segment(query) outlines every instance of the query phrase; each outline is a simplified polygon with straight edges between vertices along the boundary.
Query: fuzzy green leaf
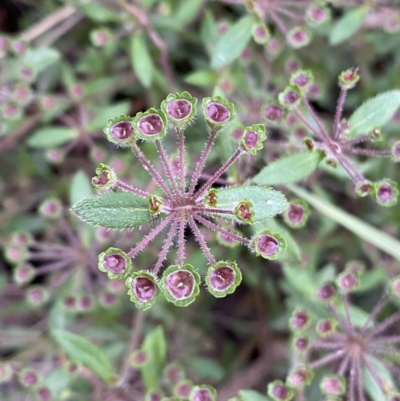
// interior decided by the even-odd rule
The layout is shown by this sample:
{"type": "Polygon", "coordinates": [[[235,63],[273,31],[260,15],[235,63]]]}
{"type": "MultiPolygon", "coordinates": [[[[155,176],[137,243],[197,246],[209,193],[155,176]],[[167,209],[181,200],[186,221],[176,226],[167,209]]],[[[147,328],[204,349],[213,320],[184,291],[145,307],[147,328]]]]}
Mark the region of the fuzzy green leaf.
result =
{"type": "Polygon", "coordinates": [[[89,131],[95,131],[103,129],[107,125],[107,121],[117,116],[124,115],[128,114],[130,107],[130,101],[123,101],[121,102],[115,102],[114,104],[103,107],[97,108],[96,113],[93,119],[85,128],[89,131]]]}
{"type": "MultiPolygon", "coordinates": [[[[245,185],[243,186],[233,187],[217,190],[217,204],[219,208],[234,210],[238,204],[244,200],[251,202],[254,214],[253,222],[259,221],[269,217],[272,217],[284,211],[288,207],[288,203],[285,197],[282,193],[271,188],[266,188],[259,186],[245,185]]],[[[224,214],[223,218],[235,218],[232,216],[224,214]]]]}
{"type": "Polygon", "coordinates": [[[214,71],[210,70],[197,70],[185,76],[184,80],[188,83],[195,86],[201,87],[205,87],[209,86],[217,84],[216,83],[218,78],[218,74],[214,71]]]}
{"type": "Polygon", "coordinates": [[[215,51],[212,56],[211,65],[214,69],[218,69],[228,64],[237,59],[246,47],[252,36],[252,30],[254,19],[251,15],[243,17],[230,27],[227,32],[222,35],[216,45],[215,51]]]}
{"type": "Polygon", "coordinates": [[[260,393],[253,390],[249,390],[243,389],[245,390],[240,390],[238,395],[240,401],[268,401],[269,399],[268,397],[260,393]]]}
{"type": "Polygon", "coordinates": [[[69,203],[71,206],[74,205],[81,200],[92,195],[92,186],[89,178],[83,170],[78,170],[75,174],[72,179],[70,184],[69,195],[69,203]]]}
{"type": "Polygon", "coordinates": [[[352,115],[349,120],[350,125],[351,127],[350,136],[353,137],[364,134],[368,134],[374,127],[382,127],[390,121],[400,106],[400,90],[392,90],[380,94],[368,100],[359,107],[352,115]]]}
{"type": "Polygon", "coordinates": [[[121,193],[109,193],[88,197],[78,202],[72,209],[76,214],[80,218],[85,222],[94,226],[99,226],[117,229],[137,227],[150,221],[151,217],[148,211],[148,202],[146,198],[130,193],[121,193]]]}
{"type": "Polygon", "coordinates": [[[111,383],[115,377],[110,360],[108,358],[102,349],[92,343],[84,337],[73,333],[61,330],[53,330],[51,333],[53,338],[60,346],[68,356],[72,360],[81,364],[90,370],[100,378],[106,382],[111,383]]]}
{"type": "MultiPolygon", "coordinates": [[[[165,363],[166,353],[166,342],[163,330],[161,326],[158,326],[146,336],[141,351],[144,351],[147,355],[147,360],[145,364],[142,368],[142,378],[147,391],[156,390],[160,390],[161,377],[165,363]]],[[[144,312],[136,312],[140,314],[144,312]]]]}
{"type": "Polygon", "coordinates": [[[32,69],[36,74],[40,73],[42,71],[59,60],[60,60],[61,56],[59,52],[56,49],[48,47],[42,47],[40,48],[33,49],[28,49],[24,55],[21,64],[32,69]]]}
{"type": "Polygon", "coordinates": [[[346,12],[344,16],[339,19],[334,26],[330,34],[329,40],[331,45],[336,45],[346,40],[356,33],[360,27],[363,21],[365,16],[369,10],[369,7],[365,6],[360,6],[350,11],[346,12]]]}
{"type": "Polygon", "coordinates": [[[153,62],[148,49],[145,41],[143,37],[139,35],[133,35],[131,43],[131,61],[133,69],[139,80],[142,85],[146,87],[150,87],[153,79],[153,75],[154,69],[153,62]]]}
{"type": "Polygon", "coordinates": [[[257,175],[253,177],[252,182],[259,185],[269,185],[286,184],[295,182],[305,178],[311,174],[317,167],[323,156],[320,152],[302,152],[283,157],[271,163],[262,169],[257,175]]]}
{"type": "Polygon", "coordinates": [[[37,148],[50,148],[60,146],[78,136],[78,131],[75,129],[65,127],[55,126],[48,126],[46,127],[37,129],[28,140],[28,144],[32,147],[37,148]]]}

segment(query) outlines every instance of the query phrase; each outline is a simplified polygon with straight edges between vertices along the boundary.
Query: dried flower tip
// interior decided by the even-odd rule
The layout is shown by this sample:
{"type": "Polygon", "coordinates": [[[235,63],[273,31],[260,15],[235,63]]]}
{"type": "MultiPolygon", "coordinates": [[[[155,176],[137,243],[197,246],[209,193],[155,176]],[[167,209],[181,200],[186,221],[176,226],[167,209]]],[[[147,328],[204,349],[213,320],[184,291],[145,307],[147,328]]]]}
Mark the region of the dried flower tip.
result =
{"type": "Polygon", "coordinates": [[[329,336],[336,331],[337,322],[335,320],[331,319],[322,319],[317,322],[316,327],[316,331],[319,336],[323,337],[327,337],[329,336]]]}
{"type": "Polygon", "coordinates": [[[377,142],[382,140],[382,136],[381,129],[380,127],[375,127],[369,132],[369,136],[372,142],[377,142]]]}
{"type": "Polygon", "coordinates": [[[296,352],[305,352],[309,349],[310,341],[308,337],[304,336],[296,336],[293,341],[293,346],[296,352]]]}
{"type": "Polygon", "coordinates": [[[337,158],[335,157],[327,157],[325,160],[326,164],[334,168],[337,168],[339,164],[337,158]]]}
{"type": "Polygon", "coordinates": [[[132,125],[132,120],[130,116],[124,115],[115,118],[108,121],[107,126],[104,130],[108,140],[116,144],[125,145],[129,143],[134,142],[135,139],[134,134],[134,129],[132,125]]]}
{"type": "Polygon", "coordinates": [[[327,395],[331,395],[338,396],[344,395],[346,391],[346,382],[344,377],[337,375],[326,375],[322,380],[320,386],[321,390],[327,395]]]}
{"type": "Polygon", "coordinates": [[[167,365],[165,369],[164,374],[168,380],[172,383],[176,383],[183,379],[184,379],[185,375],[183,370],[181,366],[178,364],[174,362],[167,365]]]}
{"type": "Polygon", "coordinates": [[[337,294],[337,290],[335,284],[331,283],[327,283],[318,288],[317,293],[317,297],[318,299],[323,301],[328,302],[332,301],[336,296],[337,294]]]}
{"type": "Polygon", "coordinates": [[[39,382],[39,376],[36,371],[32,370],[34,369],[27,368],[19,372],[19,381],[22,386],[27,387],[31,387],[35,385],[39,382]]]}
{"type": "Polygon", "coordinates": [[[99,190],[100,189],[110,189],[115,185],[117,181],[117,177],[114,171],[108,166],[102,163],[100,163],[97,167],[95,171],[96,172],[96,176],[91,179],[91,182],[94,187],[99,190]]]}
{"type": "Polygon", "coordinates": [[[371,194],[371,193],[373,189],[373,184],[370,182],[366,180],[357,184],[355,190],[358,196],[363,197],[367,196],[367,195],[371,194]]]}
{"type": "Polygon", "coordinates": [[[309,25],[312,26],[317,26],[321,25],[329,20],[331,17],[330,9],[326,7],[313,4],[308,7],[308,8],[306,12],[306,19],[309,25]]]}
{"type": "Polygon", "coordinates": [[[289,321],[289,325],[292,330],[297,331],[301,331],[306,329],[310,326],[311,318],[308,312],[303,309],[298,308],[293,312],[289,321]]]}
{"type": "Polygon", "coordinates": [[[148,198],[149,202],[149,208],[148,208],[150,215],[155,216],[161,213],[162,204],[163,204],[160,198],[154,195],[150,195],[148,198]]]}
{"type": "Polygon", "coordinates": [[[373,184],[376,202],[381,206],[390,207],[397,203],[397,199],[399,192],[397,188],[397,183],[388,179],[383,180],[373,184]]]}
{"type": "Polygon", "coordinates": [[[223,297],[229,294],[233,293],[236,288],[240,283],[242,279],[242,275],[240,271],[235,262],[219,262],[214,265],[209,267],[206,278],[206,282],[209,292],[213,294],[216,297],[223,297]]]}
{"type": "Polygon", "coordinates": [[[135,368],[140,368],[144,366],[148,360],[148,356],[147,352],[140,350],[135,350],[131,355],[129,359],[130,361],[130,365],[135,368]]]}
{"type": "Polygon", "coordinates": [[[316,149],[316,146],[315,141],[311,138],[307,137],[303,139],[303,143],[309,151],[312,151],[316,149]]]}
{"type": "Polygon", "coordinates": [[[345,266],[345,271],[352,271],[356,273],[359,276],[364,272],[366,268],[365,263],[359,260],[352,260],[348,262],[347,262],[345,266]]]}
{"type": "Polygon", "coordinates": [[[302,365],[295,367],[289,374],[287,379],[287,383],[292,387],[297,388],[302,388],[310,384],[314,376],[312,371],[308,366],[304,365],[302,365]]]}
{"type": "Polygon", "coordinates": [[[145,310],[151,307],[156,301],[159,291],[155,276],[151,273],[146,271],[133,272],[130,277],[128,277],[126,281],[126,285],[128,288],[128,295],[130,296],[130,300],[140,309],[145,310]]]}
{"type": "Polygon", "coordinates": [[[174,265],[167,268],[163,274],[160,285],[167,300],[173,303],[177,306],[186,306],[193,302],[199,293],[200,275],[195,270],[192,265],[186,264],[182,266],[174,265]]]}
{"type": "Polygon", "coordinates": [[[66,309],[70,310],[74,310],[76,306],[76,297],[74,296],[67,296],[63,298],[63,304],[66,309]]]}
{"type": "Polygon", "coordinates": [[[9,382],[12,378],[13,372],[12,366],[8,363],[0,362],[0,384],[9,382]]]}
{"type": "Polygon", "coordinates": [[[252,31],[252,35],[255,42],[262,45],[266,44],[269,40],[271,36],[270,32],[267,26],[263,23],[255,23],[253,26],[252,31]]]}
{"type": "Polygon", "coordinates": [[[179,382],[174,386],[173,393],[180,399],[187,399],[190,395],[192,388],[192,383],[190,380],[184,379],[179,382]]]}
{"type": "Polygon", "coordinates": [[[165,114],[160,110],[151,108],[145,112],[141,112],[137,113],[133,120],[133,124],[137,137],[143,140],[148,141],[152,141],[160,139],[166,134],[167,124],[167,118],[165,114]]]}
{"type": "Polygon", "coordinates": [[[94,306],[94,303],[92,297],[87,295],[85,295],[78,297],[76,300],[76,310],[80,312],[86,312],[92,310],[94,306]]]}
{"type": "Polygon", "coordinates": [[[300,27],[295,27],[292,29],[290,31],[287,35],[287,40],[288,44],[294,48],[301,48],[307,46],[311,41],[312,37],[311,33],[308,28],[298,26],[300,27]]]}
{"type": "Polygon", "coordinates": [[[390,283],[390,290],[392,295],[398,298],[400,298],[400,275],[393,278],[390,283]]]}
{"type": "Polygon", "coordinates": [[[44,217],[51,219],[56,219],[62,216],[62,205],[59,199],[53,198],[54,199],[49,199],[44,201],[39,207],[39,213],[44,217]]]}
{"type": "Polygon", "coordinates": [[[204,116],[209,126],[213,129],[220,129],[224,127],[235,118],[236,115],[233,104],[218,96],[213,97],[208,97],[203,99],[202,106],[204,116]]]}
{"type": "Polygon", "coordinates": [[[90,38],[93,45],[97,47],[101,47],[108,43],[109,43],[112,38],[112,34],[111,31],[106,28],[101,28],[103,29],[97,29],[90,32],[90,38]]]}
{"type": "Polygon", "coordinates": [[[185,92],[179,93],[169,94],[165,100],[161,104],[161,108],[168,118],[173,125],[177,127],[183,127],[190,123],[190,122],[194,117],[196,113],[197,109],[196,110],[197,99],[191,96],[189,92],[183,91],[185,92]]]}
{"type": "Polygon", "coordinates": [[[342,72],[339,76],[339,86],[344,90],[348,90],[353,88],[359,80],[360,76],[358,72],[358,68],[354,68],[356,69],[349,69],[342,72]]]}
{"type": "Polygon", "coordinates": [[[206,194],[204,198],[204,201],[208,206],[215,207],[217,206],[217,195],[218,191],[214,188],[211,188],[206,194]]]}
{"type": "Polygon", "coordinates": [[[400,140],[398,140],[392,145],[391,149],[392,157],[393,161],[398,162],[400,162],[400,140]]]}
{"type": "Polygon", "coordinates": [[[253,246],[255,250],[256,254],[266,259],[273,260],[279,258],[280,254],[284,252],[286,248],[286,242],[279,233],[273,233],[268,230],[263,230],[255,236],[253,242],[253,246]]]}
{"type": "Polygon", "coordinates": [[[275,123],[279,123],[282,119],[284,116],[284,109],[280,105],[273,103],[268,103],[264,108],[264,114],[266,118],[269,122],[275,123]]]}
{"type": "Polygon", "coordinates": [[[234,211],[235,215],[241,222],[251,224],[253,223],[253,218],[255,214],[253,210],[252,209],[252,204],[250,201],[244,200],[243,201],[239,203],[236,207],[234,211]]]}
{"type": "Polygon", "coordinates": [[[251,154],[256,156],[257,151],[263,149],[263,143],[266,139],[266,130],[264,124],[255,124],[245,128],[242,137],[241,141],[241,145],[242,149],[251,154]]]}
{"type": "Polygon", "coordinates": [[[131,259],[125,252],[118,248],[109,247],[106,251],[101,253],[98,258],[98,266],[99,270],[105,272],[110,279],[114,279],[117,278],[121,279],[126,277],[129,272],[131,268],[131,259]]]}
{"type": "Polygon", "coordinates": [[[359,280],[358,275],[356,272],[352,271],[345,271],[339,275],[337,279],[337,284],[340,289],[344,292],[348,292],[353,291],[357,288],[359,284],[359,280]]]}
{"type": "Polygon", "coordinates": [[[33,286],[27,291],[26,296],[28,303],[36,307],[40,306],[46,303],[49,298],[49,293],[47,289],[45,287],[41,286],[33,286]]]}
{"type": "Polygon", "coordinates": [[[35,269],[32,265],[28,264],[24,264],[22,265],[16,266],[13,271],[13,279],[15,283],[19,285],[23,285],[28,283],[32,281],[32,280],[35,276],[35,269]]]}
{"type": "Polygon", "coordinates": [[[205,385],[201,385],[199,386],[195,386],[192,390],[190,394],[189,399],[191,401],[216,401],[217,399],[217,393],[215,389],[211,386],[205,385]]]}
{"type": "Polygon", "coordinates": [[[296,86],[303,92],[301,93],[306,93],[313,82],[314,78],[312,72],[309,70],[299,70],[297,71],[296,71],[291,75],[290,82],[291,85],[296,86]]]}
{"type": "Polygon", "coordinates": [[[290,227],[294,228],[298,228],[303,227],[306,223],[310,214],[309,206],[305,201],[298,199],[291,201],[289,207],[285,210],[284,215],[284,220],[290,227]]]}
{"type": "Polygon", "coordinates": [[[267,392],[268,394],[273,400],[278,401],[288,401],[292,399],[294,395],[293,389],[280,380],[276,380],[268,384],[267,392]]]}
{"type": "Polygon", "coordinates": [[[50,401],[52,398],[52,393],[49,387],[45,386],[46,385],[42,385],[38,387],[35,392],[36,392],[36,396],[38,401],[50,401]]]}
{"type": "Polygon", "coordinates": [[[286,108],[290,110],[297,108],[300,104],[301,100],[301,93],[298,87],[293,85],[285,88],[285,90],[278,95],[278,100],[281,105],[286,108]]]}

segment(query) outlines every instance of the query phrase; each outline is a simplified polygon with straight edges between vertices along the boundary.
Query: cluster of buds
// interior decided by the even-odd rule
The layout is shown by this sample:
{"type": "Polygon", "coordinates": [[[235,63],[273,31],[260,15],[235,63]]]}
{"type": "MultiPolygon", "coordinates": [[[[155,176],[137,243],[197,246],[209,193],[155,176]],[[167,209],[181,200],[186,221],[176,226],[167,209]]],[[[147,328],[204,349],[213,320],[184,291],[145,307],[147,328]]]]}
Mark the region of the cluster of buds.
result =
{"type": "Polygon", "coordinates": [[[314,137],[312,138],[307,137],[302,140],[309,151],[322,151],[327,164],[333,167],[340,165],[354,183],[356,192],[359,196],[374,195],[377,203],[382,206],[388,207],[396,204],[398,193],[397,184],[389,179],[384,179],[374,183],[367,180],[351,160],[350,156],[355,154],[370,157],[391,157],[395,162],[399,161],[400,147],[398,140],[393,144],[391,150],[378,150],[354,146],[368,141],[375,142],[380,139],[380,128],[375,127],[369,132],[354,134],[350,122],[342,119],[343,108],[348,90],[354,87],[360,78],[357,69],[350,69],[341,73],[339,77],[339,85],[341,89],[337,105],[331,134],[327,129],[312,107],[308,99],[313,83],[313,74],[307,70],[298,70],[292,74],[289,85],[278,96],[278,102],[267,104],[264,111],[266,119],[273,123],[278,123],[284,118],[300,122],[314,137]]]}
{"type": "Polygon", "coordinates": [[[192,265],[186,263],[185,228],[190,228],[209,264],[205,282],[210,293],[217,297],[222,297],[232,293],[241,282],[242,274],[234,261],[216,261],[198,224],[204,226],[230,242],[241,243],[261,257],[272,260],[277,258],[285,249],[286,242],[279,234],[264,230],[250,239],[243,237],[233,226],[231,230],[219,225],[217,219],[223,218],[233,224],[249,224],[283,212],[288,205],[284,195],[271,189],[255,186],[243,186],[217,189],[211,187],[243,154],[254,155],[263,147],[263,142],[266,138],[265,125],[257,124],[245,128],[233,154],[215,173],[206,177],[204,183],[200,186],[200,179],[212,146],[218,133],[224,130],[235,117],[234,105],[219,97],[205,98],[202,103],[202,112],[209,129],[208,141],[187,183],[188,170],[185,140],[185,130],[195,116],[197,99],[185,92],[169,95],[162,103],[160,109],[152,109],[138,113],[134,118],[124,115],[110,120],[104,131],[110,141],[120,146],[130,148],[158,186],[159,191],[152,193],[134,187],[120,180],[110,168],[102,164],[96,170],[97,176],[91,181],[101,194],[81,201],[73,209],[78,216],[88,223],[111,228],[132,228],[151,221],[153,228],[127,253],[120,249],[111,248],[99,255],[99,269],[107,273],[109,278],[125,279],[130,298],[139,308],[146,309],[153,305],[160,293],[169,301],[178,306],[188,306],[199,293],[200,275],[192,265]],[[137,270],[132,260],[169,226],[170,228],[160,252],[158,260],[151,270],[137,270]],[[138,145],[138,140],[156,145],[165,177],[151,164],[138,145]],[[178,144],[178,153],[176,157],[169,157],[162,141],[170,126],[175,130],[178,144]],[[160,277],[160,271],[174,240],[177,244],[176,263],[165,269],[160,277]],[[96,216],[96,210],[105,211],[96,216]]]}
{"type": "Polygon", "coordinates": [[[359,287],[361,270],[350,265],[337,277],[336,282],[328,282],[319,287],[316,293],[316,298],[328,308],[331,317],[319,319],[314,323],[310,313],[305,309],[299,308],[294,311],[290,320],[290,327],[295,335],[294,349],[300,362],[289,374],[285,383],[278,381],[270,383],[269,394],[274,400],[283,400],[287,401],[293,398],[296,391],[311,383],[316,369],[322,366],[328,366],[335,371],[324,376],[320,382],[320,389],[329,399],[344,396],[349,400],[367,401],[367,397],[365,393],[367,386],[364,381],[364,370],[368,373],[387,400],[397,400],[399,396],[395,384],[389,385],[390,376],[399,377],[400,368],[395,360],[389,356],[400,355],[398,347],[400,343],[400,337],[395,329],[396,324],[400,323],[400,312],[396,312],[379,323],[375,322],[378,315],[388,304],[391,300],[400,299],[400,276],[395,277],[390,281],[387,292],[375,306],[365,322],[354,322],[353,311],[349,301],[349,295],[359,287]],[[325,355],[315,358],[315,353],[325,351],[325,355]]]}

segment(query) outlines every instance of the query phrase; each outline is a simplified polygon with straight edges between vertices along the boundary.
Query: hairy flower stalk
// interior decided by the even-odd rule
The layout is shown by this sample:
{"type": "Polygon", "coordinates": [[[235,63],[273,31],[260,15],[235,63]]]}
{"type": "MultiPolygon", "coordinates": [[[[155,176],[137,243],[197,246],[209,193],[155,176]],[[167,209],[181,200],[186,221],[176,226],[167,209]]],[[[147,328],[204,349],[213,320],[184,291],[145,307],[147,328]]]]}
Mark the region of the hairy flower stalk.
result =
{"type": "MultiPolygon", "coordinates": [[[[202,104],[203,114],[210,131],[205,147],[187,182],[187,173],[190,169],[186,162],[191,159],[186,156],[185,129],[196,113],[196,99],[186,92],[169,95],[161,105],[161,110],[151,109],[134,117],[122,116],[110,120],[105,132],[110,141],[130,148],[154,181],[158,187],[157,193],[152,194],[133,187],[117,178],[110,172],[107,176],[114,182],[94,178],[94,184],[98,190],[114,191],[95,197],[94,202],[102,202],[107,196],[129,194],[133,197],[126,198],[126,207],[131,207],[133,200],[141,205],[138,211],[143,218],[142,223],[152,220],[152,229],[126,254],[128,258],[134,258],[154,241],[158,235],[166,231],[166,237],[156,262],[151,271],[133,274],[147,275],[147,281],[156,279],[170,250],[175,242],[177,250],[176,264],[164,271],[160,282],[154,281],[151,287],[158,285],[167,299],[179,306],[185,306],[192,302],[197,294],[200,278],[192,266],[186,264],[186,246],[185,229],[189,227],[212,269],[211,277],[218,277],[209,281],[208,286],[211,293],[219,297],[232,293],[241,280],[241,273],[233,262],[217,262],[199,226],[203,226],[217,234],[234,241],[241,243],[265,258],[274,259],[285,249],[286,243],[278,234],[269,232],[269,240],[273,246],[267,251],[249,239],[244,237],[236,231],[221,227],[214,218],[219,217],[238,223],[251,224],[254,219],[261,219],[271,206],[274,210],[270,216],[283,212],[287,208],[287,203],[282,194],[272,190],[254,186],[248,187],[236,187],[219,190],[212,187],[243,154],[254,154],[263,147],[263,142],[266,138],[264,125],[256,124],[245,129],[242,140],[232,155],[219,169],[200,185],[200,180],[213,144],[217,136],[235,117],[234,105],[219,97],[205,98],[202,104]],[[160,157],[162,172],[152,165],[138,145],[138,139],[154,143],[160,157]],[[167,132],[168,125],[174,127],[178,145],[178,153],[175,159],[170,158],[162,141],[167,132]],[[266,195],[275,197],[274,201],[269,198],[262,199],[266,195]],[[123,125],[125,134],[121,136],[121,125],[123,125]]],[[[139,301],[136,295],[148,293],[149,289],[133,290],[132,285],[138,286],[138,280],[134,281],[128,268],[125,274],[131,297],[136,305],[145,309],[150,306],[155,299],[139,301]]],[[[123,220],[118,228],[131,227],[141,224],[136,222],[137,215],[132,214],[127,217],[133,221],[132,225],[123,220]]],[[[101,214],[98,221],[89,220],[92,223],[117,229],[114,222],[105,223],[101,214]]],[[[79,203],[74,209],[77,214],[85,220],[86,210],[79,203]]],[[[103,165],[95,171],[99,174],[107,169],[103,165]]],[[[115,212],[118,213],[118,200],[115,200],[115,212]]],[[[108,268],[109,278],[115,278],[114,272],[110,275],[108,268]]],[[[102,265],[101,270],[107,271],[107,267],[102,265]]]]}

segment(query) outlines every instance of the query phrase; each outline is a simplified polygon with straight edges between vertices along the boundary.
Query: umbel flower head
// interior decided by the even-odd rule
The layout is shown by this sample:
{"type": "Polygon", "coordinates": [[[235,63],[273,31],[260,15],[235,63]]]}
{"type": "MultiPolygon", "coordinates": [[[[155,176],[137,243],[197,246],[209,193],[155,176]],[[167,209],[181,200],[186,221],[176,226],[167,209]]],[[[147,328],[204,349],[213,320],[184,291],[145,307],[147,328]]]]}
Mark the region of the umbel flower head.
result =
{"type": "Polygon", "coordinates": [[[198,296],[201,279],[195,267],[186,263],[186,248],[185,229],[190,229],[207,259],[209,266],[206,281],[209,292],[219,298],[231,294],[240,283],[242,276],[238,266],[232,261],[216,261],[199,226],[203,226],[224,238],[226,242],[243,244],[256,254],[268,259],[275,259],[284,251],[286,244],[279,234],[265,231],[251,239],[245,238],[236,228],[229,229],[216,223],[222,218],[233,224],[250,224],[283,212],[288,204],[283,194],[272,189],[253,185],[214,189],[213,184],[244,154],[254,155],[262,149],[266,134],[265,126],[260,124],[249,126],[243,130],[243,136],[232,156],[200,185],[200,181],[209,153],[218,134],[222,135],[236,115],[233,104],[220,97],[203,98],[202,109],[209,131],[205,147],[195,167],[188,165],[187,161],[194,158],[187,155],[185,140],[185,130],[195,117],[197,100],[187,92],[170,94],[161,104],[161,110],[152,108],[133,117],[121,116],[109,121],[105,130],[107,138],[115,144],[129,147],[157,185],[156,191],[150,193],[123,182],[106,165],[100,165],[92,182],[95,187],[101,191],[100,195],[87,198],[77,203],[72,209],[81,219],[93,225],[117,229],[127,228],[132,229],[151,222],[151,229],[128,253],[113,247],[99,255],[99,269],[108,274],[109,278],[120,278],[126,280],[130,298],[139,308],[146,309],[152,305],[160,294],[177,306],[187,306],[198,296]],[[169,229],[155,264],[149,271],[134,271],[134,263],[130,262],[160,234],[169,229]],[[162,170],[155,168],[139,147],[140,140],[153,144],[157,149],[162,170]],[[163,142],[169,135],[175,130],[178,147],[177,155],[173,158],[169,156],[163,142]],[[173,243],[177,244],[176,261],[161,274],[161,268],[173,243]]]}

